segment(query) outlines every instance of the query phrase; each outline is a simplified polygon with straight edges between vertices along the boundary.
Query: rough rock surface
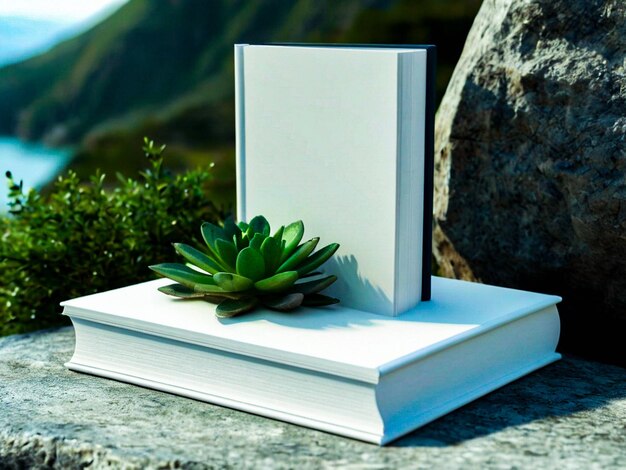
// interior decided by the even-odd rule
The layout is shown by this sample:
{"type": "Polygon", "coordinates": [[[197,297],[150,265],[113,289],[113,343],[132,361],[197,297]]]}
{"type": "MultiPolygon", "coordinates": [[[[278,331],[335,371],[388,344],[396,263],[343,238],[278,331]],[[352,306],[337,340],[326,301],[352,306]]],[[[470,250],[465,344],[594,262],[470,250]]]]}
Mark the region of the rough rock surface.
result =
{"type": "Polygon", "coordinates": [[[0,339],[0,468],[231,468],[528,468],[557,469],[603,468],[626,468],[626,369],[568,358],[501,389],[427,426],[384,448],[172,395],[66,370],[62,364],[71,357],[74,343],[73,329],[62,329],[0,339]]]}
{"type": "Polygon", "coordinates": [[[626,362],[626,350],[623,332],[626,328],[626,3],[622,0],[485,0],[472,28],[437,117],[435,220],[435,255],[444,275],[563,295],[563,338],[567,349],[582,352],[594,336],[613,352],[603,358],[626,362]]]}

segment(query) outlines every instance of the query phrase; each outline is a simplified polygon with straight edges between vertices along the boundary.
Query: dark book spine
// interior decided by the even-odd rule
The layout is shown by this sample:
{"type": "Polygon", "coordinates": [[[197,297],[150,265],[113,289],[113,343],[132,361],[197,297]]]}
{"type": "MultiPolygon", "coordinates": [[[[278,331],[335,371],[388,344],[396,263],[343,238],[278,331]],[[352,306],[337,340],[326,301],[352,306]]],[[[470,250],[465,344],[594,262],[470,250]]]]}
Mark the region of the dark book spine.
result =
{"type": "Polygon", "coordinates": [[[431,300],[432,247],[433,209],[434,177],[434,145],[435,131],[434,127],[435,121],[436,91],[435,83],[436,59],[436,46],[427,46],[427,63],[426,108],[424,166],[424,210],[423,233],[422,268],[422,281],[421,300],[426,301],[431,300]]]}

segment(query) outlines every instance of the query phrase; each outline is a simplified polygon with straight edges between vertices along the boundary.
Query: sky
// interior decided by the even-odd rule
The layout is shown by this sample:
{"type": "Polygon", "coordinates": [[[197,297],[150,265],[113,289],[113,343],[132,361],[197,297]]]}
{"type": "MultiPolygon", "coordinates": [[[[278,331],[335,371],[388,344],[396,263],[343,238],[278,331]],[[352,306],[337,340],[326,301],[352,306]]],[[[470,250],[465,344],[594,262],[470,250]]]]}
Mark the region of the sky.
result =
{"type": "Polygon", "coordinates": [[[42,19],[60,21],[69,23],[74,22],[79,22],[104,11],[108,10],[109,8],[123,4],[126,0],[2,0],[0,3],[0,16],[21,16],[36,19],[42,19]]]}

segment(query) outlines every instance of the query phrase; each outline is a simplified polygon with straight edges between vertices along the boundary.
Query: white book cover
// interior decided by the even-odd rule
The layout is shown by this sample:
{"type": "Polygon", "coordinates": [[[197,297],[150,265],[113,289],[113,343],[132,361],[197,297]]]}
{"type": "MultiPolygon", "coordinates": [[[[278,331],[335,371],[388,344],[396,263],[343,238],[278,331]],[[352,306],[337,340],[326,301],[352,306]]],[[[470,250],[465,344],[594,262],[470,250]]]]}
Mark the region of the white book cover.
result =
{"type": "Polygon", "coordinates": [[[415,306],[421,296],[423,231],[424,209],[424,164],[426,116],[426,84],[427,52],[423,49],[395,48],[238,45],[235,49],[237,117],[238,214],[241,221],[262,213],[276,226],[303,219],[309,237],[320,236],[322,245],[337,241],[341,247],[335,258],[325,265],[325,270],[340,278],[328,293],[338,297],[345,306],[384,315],[397,315],[415,306]]]}
{"type": "Polygon", "coordinates": [[[260,310],[239,318],[219,320],[215,315],[215,306],[202,300],[178,300],[158,292],[157,288],[171,281],[163,279],[75,299],[62,303],[76,328],[76,352],[66,365],[71,369],[120,380],[377,443],[384,444],[560,357],[554,352],[559,336],[559,320],[555,305],[559,297],[433,277],[433,299],[398,317],[386,317],[336,306],[321,309],[303,308],[289,314],[260,310]]]}

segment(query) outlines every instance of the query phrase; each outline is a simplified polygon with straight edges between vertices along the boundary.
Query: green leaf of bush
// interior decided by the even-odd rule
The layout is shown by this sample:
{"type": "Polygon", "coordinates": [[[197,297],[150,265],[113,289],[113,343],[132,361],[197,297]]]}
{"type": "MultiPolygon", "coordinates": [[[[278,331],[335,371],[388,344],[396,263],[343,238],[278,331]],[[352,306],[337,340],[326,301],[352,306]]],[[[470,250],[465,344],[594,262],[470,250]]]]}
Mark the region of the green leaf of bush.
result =
{"type": "MultiPolygon", "coordinates": [[[[67,324],[68,318],[57,313],[60,301],[145,281],[147,273],[156,277],[146,266],[168,260],[176,261],[172,244],[181,241],[193,246],[204,244],[198,221],[219,222],[220,213],[212,202],[214,195],[213,172],[208,165],[197,170],[178,172],[165,171],[168,156],[159,155],[162,145],[154,143],[152,158],[142,160],[151,168],[140,176],[133,168],[138,159],[118,151],[117,169],[126,175],[122,178],[109,178],[103,181],[104,175],[95,171],[95,167],[81,165],[82,178],[72,170],[65,171],[41,192],[37,189],[27,192],[20,191],[18,180],[26,175],[13,171],[17,189],[10,194],[8,200],[12,214],[0,214],[0,232],[3,236],[0,251],[0,336],[67,324]]],[[[11,162],[9,158],[5,168],[10,171],[11,162]]],[[[142,140],[137,140],[139,155],[142,140]]]]}

